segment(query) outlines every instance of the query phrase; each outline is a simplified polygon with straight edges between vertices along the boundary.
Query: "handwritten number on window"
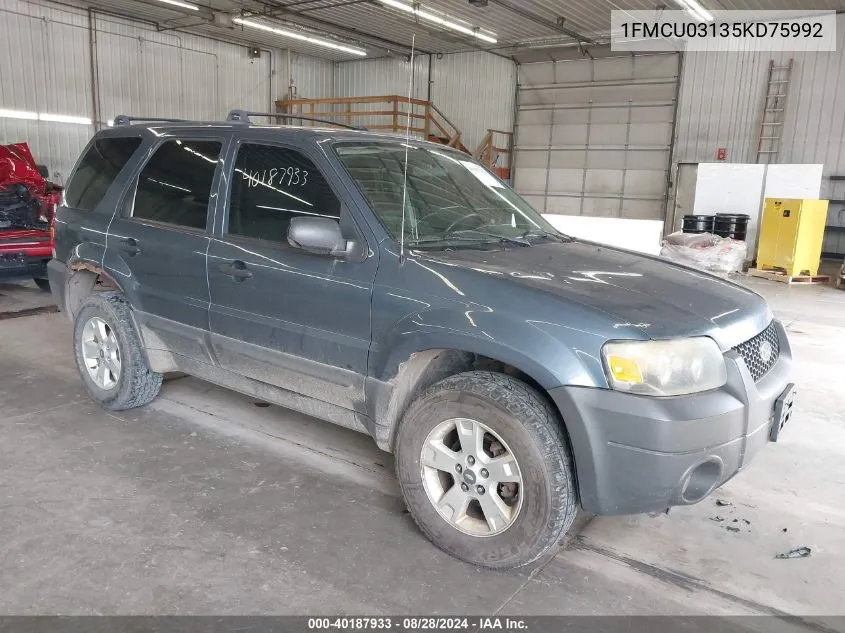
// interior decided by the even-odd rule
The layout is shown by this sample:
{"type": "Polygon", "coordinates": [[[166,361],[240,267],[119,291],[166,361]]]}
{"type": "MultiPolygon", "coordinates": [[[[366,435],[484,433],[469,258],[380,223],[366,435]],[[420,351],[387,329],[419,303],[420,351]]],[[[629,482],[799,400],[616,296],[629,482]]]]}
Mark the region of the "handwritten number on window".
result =
{"type": "Polygon", "coordinates": [[[277,184],[283,186],[303,186],[307,185],[308,171],[300,168],[291,166],[284,168],[272,168],[268,170],[250,172],[246,170],[242,171],[243,180],[247,180],[247,186],[251,188],[257,187],[262,185],[272,188],[277,184]]]}

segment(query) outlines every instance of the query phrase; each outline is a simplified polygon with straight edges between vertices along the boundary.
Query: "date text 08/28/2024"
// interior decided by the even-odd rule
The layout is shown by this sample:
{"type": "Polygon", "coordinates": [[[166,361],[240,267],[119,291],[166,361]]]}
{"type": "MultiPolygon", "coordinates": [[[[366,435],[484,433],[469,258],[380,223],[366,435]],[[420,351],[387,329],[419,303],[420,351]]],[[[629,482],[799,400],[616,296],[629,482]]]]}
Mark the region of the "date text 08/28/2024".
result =
{"type": "Polygon", "coordinates": [[[527,624],[523,618],[501,617],[444,617],[406,616],[401,618],[383,617],[331,617],[309,618],[307,624],[308,630],[341,630],[345,631],[366,630],[385,630],[414,631],[431,630],[435,631],[458,630],[492,631],[499,630],[527,630],[527,624]]]}

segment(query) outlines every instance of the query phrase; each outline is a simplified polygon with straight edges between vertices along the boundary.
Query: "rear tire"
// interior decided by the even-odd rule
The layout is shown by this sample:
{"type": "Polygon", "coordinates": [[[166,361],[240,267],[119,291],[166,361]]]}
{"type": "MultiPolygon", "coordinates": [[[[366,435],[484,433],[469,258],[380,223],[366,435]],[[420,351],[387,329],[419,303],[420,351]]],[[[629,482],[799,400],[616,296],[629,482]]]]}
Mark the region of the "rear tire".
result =
{"type": "Polygon", "coordinates": [[[466,562],[493,569],[510,569],[534,563],[560,541],[576,517],[577,495],[572,461],[559,416],[546,399],[526,383],[506,375],[480,370],[448,377],[426,390],[408,409],[398,429],[395,454],[398,478],[408,509],[422,532],[440,549],[466,562]],[[515,482],[504,489],[499,481],[515,482]],[[461,490],[469,500],[461,500],[461,490]]]}
{"type": "Polygon", "coordinates": [[[153,400],[159,392],[162,382],[162,375],[149,369],[128,306],[122,294],[117,292],[97,292],[88,296],[82,303],[76,313],[74,321],[74,347],[76,363],[90,397],[108,410],[124,410],[142,406],[153,400]]]}
{"type": "Polygon", "coordinates": [[[34,282],[39,289],[45,292],[51,292],[51,289],[49,279],[43,278],[34,278],[34,282]]]}

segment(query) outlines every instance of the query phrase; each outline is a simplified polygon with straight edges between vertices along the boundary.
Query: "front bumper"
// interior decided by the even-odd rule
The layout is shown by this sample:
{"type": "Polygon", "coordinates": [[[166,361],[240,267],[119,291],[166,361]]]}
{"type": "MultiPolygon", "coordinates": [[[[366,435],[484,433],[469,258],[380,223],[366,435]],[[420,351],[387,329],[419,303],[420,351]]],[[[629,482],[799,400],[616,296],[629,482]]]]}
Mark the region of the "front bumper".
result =
{"type": "Polygon", "coordinates": [[[772,369],[755,384],[740,355],[732,350],[726,353],[728,382],[720,389],[694,395],[663,398],[633,395],[605,389],[566,386],[553,389],[549,392],[561,412],[571,440],[582,507],[589,512],[602,515],[631,514],[661,510],[671,506],[696,503],[735,475],[768,443],[775,402],[787,387],[792,365],[791,351],[783,326],[776,321],[781,355],[772,369]]]}

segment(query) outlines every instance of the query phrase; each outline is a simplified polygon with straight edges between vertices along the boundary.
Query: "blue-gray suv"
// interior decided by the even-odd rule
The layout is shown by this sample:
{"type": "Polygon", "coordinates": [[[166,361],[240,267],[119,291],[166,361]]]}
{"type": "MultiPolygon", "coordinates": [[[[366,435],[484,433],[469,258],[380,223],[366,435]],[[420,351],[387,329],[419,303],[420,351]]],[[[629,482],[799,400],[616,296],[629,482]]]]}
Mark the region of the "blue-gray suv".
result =
{"type": "Polygon", "coordinates": [[[394,453],[398,478],[409,510],[424,534],[449,554],[483,567],[510,568],[533,563],[562,539],[578,509],[602,515],[648,512],[698,502],[741,470],[770,441],[775,440],[792,412],[791,355],[785,331],[760,296],[731,282],[686,267],[562,235],[505,184],[464,153],[439,144],[347,129],[257,125],[237,111],[225,122],[140,121],[122,117],[91,140],[71,175],[56,221],[54,258],[49,265],[50,285],[60,308],[73,320],[76,363],[91,398],[113,411],[144,405],[157,396],[165,372],[181,372],[372,435],[381,449],[394,453]]]}

